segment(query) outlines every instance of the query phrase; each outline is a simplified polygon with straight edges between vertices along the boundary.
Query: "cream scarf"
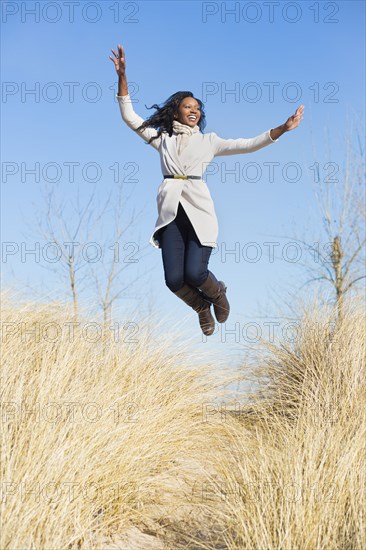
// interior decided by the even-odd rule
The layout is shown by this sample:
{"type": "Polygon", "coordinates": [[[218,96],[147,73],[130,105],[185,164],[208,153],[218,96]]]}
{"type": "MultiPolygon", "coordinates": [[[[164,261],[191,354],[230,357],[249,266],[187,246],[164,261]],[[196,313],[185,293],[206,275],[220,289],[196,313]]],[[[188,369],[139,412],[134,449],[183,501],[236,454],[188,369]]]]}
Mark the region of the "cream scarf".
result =
{"type": "Polygon", "coordinates": [[[195,133],[199,132],[199,126],[195,125],[192,129],[190,126],[183,124],[176,120],[173,120],[173,130],[176,134],[178,156],[188,144],[188,140],[191,135],[195,133]]]}

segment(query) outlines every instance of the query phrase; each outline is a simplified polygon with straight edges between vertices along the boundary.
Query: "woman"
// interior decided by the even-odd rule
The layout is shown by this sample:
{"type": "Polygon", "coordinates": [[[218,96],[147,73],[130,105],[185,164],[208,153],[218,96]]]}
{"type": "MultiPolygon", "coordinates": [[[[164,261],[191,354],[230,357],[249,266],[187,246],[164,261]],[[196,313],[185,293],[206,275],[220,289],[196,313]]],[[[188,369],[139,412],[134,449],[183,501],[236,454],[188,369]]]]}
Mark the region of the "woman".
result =
{"type": "Polygon", "coordinates": [[[217,247],[218,224],[213,202],[207,186],[202,177],[207,166],[215,156],[249,153],[275,142],[285,132],[295,128],[302,118],[304,106],[300,106],[286,122],[278,127],[267,131],[254,138],[222,139],[214,133],[203,134],[205,123],[204,105],[189,92],[178,92],[169,97],[161,107],[154,105],[156,112],[145,121],[134,112],[129,94],[126,73],[126,63],[123,46],[118,45],[118,54],[112,49],[113,56],[108,57],[113,61],[119,80],[117,97],[122,118],[127,125],[159,152],[164,179],[159,188],[157,197],[158,217],[150,242],[153,247],[161,249],[166,284],[170,290],[198,313],[201,329],[206,336],[214,332],[215,322],[210,309],[213,303],[216,320],[221,324],[227,320],[230,308],[226,295],[227,288],[223,281],[218,281],[212,272],[207,269],[212,249],[217,247]]]}

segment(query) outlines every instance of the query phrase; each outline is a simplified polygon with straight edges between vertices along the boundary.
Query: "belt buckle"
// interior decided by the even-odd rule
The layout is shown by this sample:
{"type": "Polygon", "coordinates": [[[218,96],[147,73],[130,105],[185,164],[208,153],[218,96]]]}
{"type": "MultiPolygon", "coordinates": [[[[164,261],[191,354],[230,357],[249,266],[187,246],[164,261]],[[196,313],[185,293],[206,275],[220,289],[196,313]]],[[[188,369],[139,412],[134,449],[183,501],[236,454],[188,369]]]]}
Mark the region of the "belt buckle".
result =
{"type": "Polygon", "coordinates": [[[188,179],[188,177],[184,175],[174,175],[174,177],[173,175],[174,179],[188,179]]]}

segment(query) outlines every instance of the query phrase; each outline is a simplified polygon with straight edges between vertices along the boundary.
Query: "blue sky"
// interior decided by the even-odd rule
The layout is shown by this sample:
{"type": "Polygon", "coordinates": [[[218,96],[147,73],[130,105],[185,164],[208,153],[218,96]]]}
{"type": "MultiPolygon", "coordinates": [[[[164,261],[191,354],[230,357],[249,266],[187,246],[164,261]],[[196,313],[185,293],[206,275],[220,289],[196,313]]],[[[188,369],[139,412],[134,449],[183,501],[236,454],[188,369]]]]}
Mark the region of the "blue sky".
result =
{"type": "MultiPolygon", "coordinates": [[[[22,290],[29,298],[64,297],[65,285],[58,274],[46,269],[29,254],[22,262],[21,247],[43,246],[46,241],[29,234],[46,215],[42,194],[52,186],[69,206],[75,202],[78,189],[80,203],[85,205],[94,189],[97,209],[110,192],[116,193],[115,171],[117,166],[124,181],[127,212],[144,210],[124,241],[135,243],[139,251],[146,248],[138,262],[129,265],[121,284],[143,276],[118,302],[115,312],[125,318],[128,306],[144,312],[149,297],[170,326],[181,316],[197,350],[208,350],[208,341],[203,343],[195,314],[165,287],[160,251],[147,244],[157,219],[156,194],[161,178],[158,153],[123,124],[116,101],[117,81],[114,66],[108,57],[119,42],[125,46],[128,79],[134,92],[135,110],[144,118],[151,113],[144,106],[160,103],[177,90],[190,90],[205,101],[207,121],[206,132],[214,131],[223,138],[252,137],[281,124],[303,103],[306,109],[300,127],[280,137],[279,141],[253,154],[217,158],[206,178],[219,220],[219,248],[211,257],[209,268],[227,284],[232,313],[226,329],[267,318],[281,315],[273,302],[282,303],[289,293],[309,295],[315,287],[299,290],[305,274],[298,261],[291,261],[291,237],[311,235],[320,240],[322,223],[316,207],[314,165],[318,162],[320,178],[326,177],[325,162],[333,162],[341,173],[345,160],[345,135],[364,118],[365,83],[364,36],[365,13],[362,1],[330,2],[201,2],[197,1],[75,2],[72,21],[69,5],[61,2],[2,2],[2,84],[2,240],[15,252],[2,259],[3,286],[22,290]],[[270,262],[267,242],[280,242],[276,249],[279,257],[270,262]],[[25,172],[39,162],[40,178],[25,172]],[[76,162],[73,182],[67,167],[76,162]],[[239,257],[224,250],[239,250],[239,257]],[[274,178],[270,179],[269,166],[273,166],[274,178]]],[[[217,349],[220,357],[239,354],[251,343],[240,337],[223,337],[219,332],[210,339],[210,350],[217,349]]],[[[108,210],[89,238],[100,244],[113,237],[113,211],[108,210]]],[[[82,296],[86,304],[96,304],[93,287],[86,279],[82,296]]],[[[89,266],[86,261],[83,270],[86,276],[89,266]]],[[[95,264],[101,274],[103,265],[95,264]]],[[[69,223],[75,223],[75,213],[69,223]]]]}

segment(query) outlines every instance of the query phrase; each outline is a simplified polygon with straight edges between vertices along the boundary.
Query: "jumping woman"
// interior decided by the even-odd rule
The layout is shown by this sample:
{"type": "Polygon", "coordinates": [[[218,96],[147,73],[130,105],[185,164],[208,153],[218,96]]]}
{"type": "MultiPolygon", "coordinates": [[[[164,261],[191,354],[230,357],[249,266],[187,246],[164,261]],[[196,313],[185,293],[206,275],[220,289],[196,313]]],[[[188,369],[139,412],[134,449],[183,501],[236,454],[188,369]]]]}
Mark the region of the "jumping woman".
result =
{"type": "Polygon", "coordinates": [[[213,201],[206,183],[202,178],[205,170],[214,157],[254,152],[276,141],[284,133],[297,127],[302,119],[304,105],[300,106],[284,124],[266,131],[254,138],[222,139],[215,133],[204,134],[205,121],[204,104],[189,91],[174,92],[161,106],[154,104],[155,113],[145,120],[134,112],[128,89],[124,48],[118,44],[118,53],[111,49],[114,57],[110,56],[118,76],[118,91],[117,98],[123,121],[142,138],[159,152],[163,178],[157,194],[158,219],[149,242],[153,247],[161,249],[166,286],[177,296],[198,313],[200,326],[205,336],[214,333],[215,322],[210,309],[212,303],[216,319],[220,324],[227,320],[230,308],[226,295],[227,287],[223,281],[218,281],[212,272],[207,269],[212,249],[217,247],[218,224],[213,201]]]}

